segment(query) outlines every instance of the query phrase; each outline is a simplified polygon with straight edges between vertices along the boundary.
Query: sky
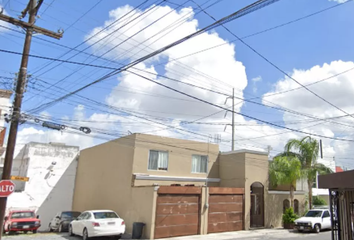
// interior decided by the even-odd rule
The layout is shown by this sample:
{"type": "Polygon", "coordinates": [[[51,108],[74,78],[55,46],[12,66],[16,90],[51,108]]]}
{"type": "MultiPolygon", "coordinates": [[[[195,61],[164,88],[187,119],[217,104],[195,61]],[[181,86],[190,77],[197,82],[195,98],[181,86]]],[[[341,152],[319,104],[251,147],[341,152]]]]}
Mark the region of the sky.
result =
{"type": "MultiPolygon", "coordinates": [[[[241,0],[139,1],[85,0],[70,1],[46,0],[39,10],[36,25],[53,31],[64,30],[63,37],[59,40],[37,34],[33,38],[28,69],[29,77],[21,112],[28,114],[27,122],[21,125],[17,142],[17,148],[30,141],[45,142],[63,142],[85,148],[132,133],[143,133],[218,143],[222,151],[229,151],[231,147],[231,113],[224,110],[231,109],[231,96],[234,88],[235,98],[235,149],[253,149],[266,151],[270,147],[271,157],[282,151],[286,142],[292,138],[301,138],[311,134],[318,140],[322,139],[324,160],[335,160],[337,164],[350,168],[354,168],[352,127],[354,108],[350,101],[354,93],[354,49],[352,45],[354,38],[352,14],[354,7],[353,1],[334,0],[298,1],[280,0],[260,9],[256,9],[221,26],[214,28],[143,61],[121,73],[113,75],[75,94],[63,99],[61,97],[103,77],[114,69],[126,65],[203,28],[253,2],[248,0],[241,0]],[[62,132],[42,127],[44,120],[67,126],[62,132]],[[90,135],[80,131],[80,126],[92,129],[90,135]],[[66,62],[51,61],[51,59],[65,60],[66,62]]],[[[0,88],[10,89],[19,66],[22,49],[24,38],[23,29],[1,22],[0,27],[0,88]]],[[[16,18],[27,4],[25,0],[0,0],[5,13],[16,18]]]]}

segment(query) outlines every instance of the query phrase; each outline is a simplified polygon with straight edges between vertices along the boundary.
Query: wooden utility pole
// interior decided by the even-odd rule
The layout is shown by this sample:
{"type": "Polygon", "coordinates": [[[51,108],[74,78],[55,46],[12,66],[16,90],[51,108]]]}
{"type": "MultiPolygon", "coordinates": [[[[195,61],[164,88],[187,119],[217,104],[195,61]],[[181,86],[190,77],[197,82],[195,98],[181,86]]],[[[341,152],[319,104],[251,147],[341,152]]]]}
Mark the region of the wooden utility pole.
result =
{"type": "MultiPolygon", "coordinates": [[[[38,11],[40,7],[44,0],[39,0],[38,5],[36,0],[30,0],[26,8],[22,13],[20,18],[24,18],[28,12],[29,16],[28,22],[23,22],[23,21],[4,15],[0,10],[0,20],[11,23],[11,24],[22,27],[26,30],[25,42],[24,45],[22,58],[15,90],[15,96],[13,104],[13,110],[8,138],[6,151],[4,163],[2,179],[5,180],[9,180],[11,177],[12,164],[13,160],[16,141],[21,110],[22,101],[23,97],[24,89],[27,79],[27,69],[31,43],[33,32],[42,34],[58,39],[62,38],[62,33],[57,33],[38,27],[34,25],[38,11]]],[[[0,227],[3,228],[4,217],[5,217],[7,198],[3,196],[0,200],[0,227]]],[[[3,232],[4,231],[0,231],[0,240],[3,232]]]]}

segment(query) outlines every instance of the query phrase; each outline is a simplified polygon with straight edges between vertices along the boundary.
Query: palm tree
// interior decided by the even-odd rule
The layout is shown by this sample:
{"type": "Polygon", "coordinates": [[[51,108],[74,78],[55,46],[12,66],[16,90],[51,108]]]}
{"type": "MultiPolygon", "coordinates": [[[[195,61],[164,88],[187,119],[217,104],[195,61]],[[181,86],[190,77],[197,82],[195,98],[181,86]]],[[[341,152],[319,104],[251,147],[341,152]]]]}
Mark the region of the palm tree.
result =
{"type": "Polygon", "coordinates": [[[316,181],[316,177],[317,173],[320,174],[332,173],[331,169],[322,164],[317,162],[319,151],[319,145],[317,140],[308,136],[299,140],[297,139],[290,139],[285,146],[285,154],[289,156],[296,156],[300,160],[302,168],[302,174],[307,178],[307,182],[309,191],[309,209],[313,208],[312,207],[312,184],[316,181]]]}
{"type": "Polygon", "coordinates": [[[290,185],[290,193],[291,207],[294,208],[294,194],[296,183],[297,180],[301,178],[302,174],[301,169],[301,162],[295,157],[282,157],[281,156],[274,158],[274,160],[270,163],[269,170],[269,175],[271,183],[274,186],[281,185],[283,184],[290,185]]]}

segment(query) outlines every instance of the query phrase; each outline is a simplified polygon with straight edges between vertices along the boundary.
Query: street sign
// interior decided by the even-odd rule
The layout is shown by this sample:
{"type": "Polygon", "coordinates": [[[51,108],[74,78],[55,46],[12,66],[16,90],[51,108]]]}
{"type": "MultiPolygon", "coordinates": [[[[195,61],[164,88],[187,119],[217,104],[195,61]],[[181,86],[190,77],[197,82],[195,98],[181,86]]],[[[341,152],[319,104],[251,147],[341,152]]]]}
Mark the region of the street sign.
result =
{"type": "Polygon", "coordinates": [[[7,197],[13,193],[15,189],[15,184],[10,180],[1,180],[0,183],[0,197],[7,197]]]}
{"type": "Polygon", "coordinates": [[[29,181],[29,177],[15,176],[11,176],[11,180],[25,181],[25,182],[29,181]]]}

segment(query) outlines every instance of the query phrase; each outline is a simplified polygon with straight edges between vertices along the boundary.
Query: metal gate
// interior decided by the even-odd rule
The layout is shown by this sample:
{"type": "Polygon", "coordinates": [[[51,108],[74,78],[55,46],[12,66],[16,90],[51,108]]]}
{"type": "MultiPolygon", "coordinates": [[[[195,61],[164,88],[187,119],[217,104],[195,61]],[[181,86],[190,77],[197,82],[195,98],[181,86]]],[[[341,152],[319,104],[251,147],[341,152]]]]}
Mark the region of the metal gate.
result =
{"type": "Polygon", "coordinates": [[[200,231],[200,203],[201,187],[171,187],[168,186],[164,187],[159,187],[156,208],[155,230],[154,239],[163,238],[167,238],[179,236],[197,235],[200,231]]]}
{"type": "Polygon", "coordinates": [[[354,240],[354,190],[330,190],[330,209],[332,213],[332,240],[354,240]]]}
{"type": "Polygon", "coordinates": [[[209,190],[209,202],[208,225],[208,233],[226,232],[231,231],[236,231],[244,229],[244,188],[232,188],[210,187],[209,190]]]}

